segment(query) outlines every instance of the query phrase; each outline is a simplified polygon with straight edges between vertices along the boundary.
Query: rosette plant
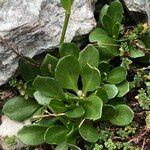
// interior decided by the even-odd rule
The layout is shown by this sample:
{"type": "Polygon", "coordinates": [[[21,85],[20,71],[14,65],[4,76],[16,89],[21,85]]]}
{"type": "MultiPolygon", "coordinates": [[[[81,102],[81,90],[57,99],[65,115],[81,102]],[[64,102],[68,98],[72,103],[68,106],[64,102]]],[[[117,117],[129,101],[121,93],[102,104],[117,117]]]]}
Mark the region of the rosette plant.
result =
{"type": "MultiPolygon", "coordinates": [[[[110,122],[112,125],[122,126],[130,124],[134,116],[134,114],[130,107],[125,104],[122,97],[129,91],[129,84],[126,79],[127,71],[123,66],[113,67],[110,65],[108,61],[104,61],[107,56],[101,55],[100,50],[91,44],[87,45],[82,51],[75,43],[62,43],[59,49],[59,57],[55,57],[49,54],[47,54],[41,65],[37,62],[28,58],[24,59],[20,59],[19,66],[19,71],[26,84],[26,89],[29,97],[26,99],[20,95],[8,100],[4,106],[3,111],[10,119],[18,121],[23,121],[27,119],[31,120],[31,124],[23,127],[18,133],[18,138],[24,143],[28,145],[37,145],[45,143],[57,145],[56,149],[69,149],[67,148],[79,149],[78,144],[81,138],[88,142],[94,143],[99,140],[99,124],[104,121],[110,122]]],[[[91,36],[90,39],[94,39],[91,36]]]]}

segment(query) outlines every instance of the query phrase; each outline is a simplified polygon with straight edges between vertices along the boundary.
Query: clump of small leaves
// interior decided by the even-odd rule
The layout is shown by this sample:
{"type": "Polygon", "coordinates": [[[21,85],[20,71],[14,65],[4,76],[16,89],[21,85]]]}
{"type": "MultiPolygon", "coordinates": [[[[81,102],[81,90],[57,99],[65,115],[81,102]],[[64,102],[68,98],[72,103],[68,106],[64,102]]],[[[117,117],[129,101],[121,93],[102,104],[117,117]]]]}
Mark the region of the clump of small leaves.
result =
{"type": "Polygon", "coordinates": [[[4,141],[8,147],[9,148],[11,149],[15,144],[16,146],[17,141],[16,143],[16,137],[10,137],[6,136],[4,139],[4,141]]]}
{"type": "Polygon", "coordinates": [[[17,89],[19,91],[20,95],[24,97],[26,99],[28,99],[28,94],[27,89],[28,91],[27,86],[24,82],[25,81],[19,80],[18,82],[18,80],[14,78],[10,80],[9,83],[10,86],[17,89]]]}
{"type": "Polygon", "coordinates": [[[95,144],[95,145],[94,149],[97,150],[101,149],[104,150],[123,150],[121,149],[126,150],[140,150],[134,146],[133,146],[131,142],[129,142],[130,138],[130,137],[134,135],[136,130],[137,130],[137,127],[133,124],[130,125],[123,128],[114,128],[109,126],[108,128],[106,125],[106,127],[101,126],[99,130],[100,130],[100,138],[98,142],[100,144],[95,144]]]}

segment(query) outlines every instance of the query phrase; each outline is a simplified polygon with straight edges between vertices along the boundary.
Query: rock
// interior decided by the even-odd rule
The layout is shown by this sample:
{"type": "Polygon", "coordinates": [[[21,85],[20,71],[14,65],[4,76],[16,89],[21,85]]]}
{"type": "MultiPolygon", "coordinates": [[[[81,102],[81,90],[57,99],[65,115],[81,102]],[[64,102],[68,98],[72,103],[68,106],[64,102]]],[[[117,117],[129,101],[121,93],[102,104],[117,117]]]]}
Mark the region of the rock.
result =
{"type": "MultiPolygon", "coordinates": [[[[64,19],[64,10],[60,5],[59,0],[16,0],[0,0],[0,36],[4,39],[12,46],[22,55],[25,56],[32,57],[40,53],[51,49],[59,45],[59,41],[64,19]]],[[[66,35],[65,41],[70,42],[75,36],[79,36],[87,34],[95,27],[96,23],[94,18],[93,11],[94,5],[97,0],[74,0],[72,9],[72,13],[66,35]]],[[[0,85],[4,84],[15,72],[17,68],[18,56],[11,50],[2,42],[0,42],[0,85]]]]}
{"type": "Polygon", "coordinates": [[[12,146],[11,149],[13,149],[25,147],[25,145],[20,142],[16,137],[17,133],[24,125],[31,124],[30,121],[20,122],[22,123],[16,122],[14,121],[9,119],[8,117],[4,116],[2,116],[2,120],[1,118],[2,124],[0,126],[0,141],[1,149],[8,150],[10,150],[10,146],[12,146]]]}
{"type": "Polygon", "coordinates": [[[138,12],[145,11],[145,4],[146,6],[145,0],[124,0],[126,4],[130,11],[137,11],[138,12]]]}
{"type": "Polygon", "coordinates": [[[139,12],[141,13],[139,14],[134,13],[136,14],[134,15],[138,15],[134,17],[137,17],[138,16],[143,23],[144,20],[144,22],[147,21],[150,25],[150,0],[124,0],[126,4],[130,11],[135,12],[139,12]]]}

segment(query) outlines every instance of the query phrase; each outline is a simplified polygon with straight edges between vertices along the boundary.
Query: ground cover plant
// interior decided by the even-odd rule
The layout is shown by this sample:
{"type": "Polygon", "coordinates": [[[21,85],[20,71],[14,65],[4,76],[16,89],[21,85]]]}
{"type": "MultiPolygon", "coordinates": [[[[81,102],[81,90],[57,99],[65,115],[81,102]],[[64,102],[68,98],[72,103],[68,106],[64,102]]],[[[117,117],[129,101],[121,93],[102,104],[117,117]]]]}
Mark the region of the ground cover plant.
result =
{"type": "MultiPolygon", "coordinates": [[[[111,138],[115,134],[110,132],[108,128],[100,126],[105,123],[107,124],[122,127],[130,124],[133,120],[134,116],[134,112],[127,103],[126,97],[128,92],[130,93],[132,88],[137,88],[137,84],[139,83],[139,92],[136,97],[142,108],[147,110],[147,127],[149,127],[149,74],[146,72],[147,68],[145,69],[144,76],[144,81],[142,77],[136,82],[136,77],[141,75],[143,77],[140,69],[136,74],[133,81],[128,78],[129,73],[136,62],[144,62],[145,64],[149,63],[149,48],[145,42],[144,38],[147,36],[148,28],[147,24],[140,24],[133,28],[129,29],[125,28],[122,23],[123,17],[123,9],[122,5],[118,0],[114,1],[109,5],[105,5],[100,12],[99,20],[101,25],[92,31],[89,36],[89,44],[82,50],[74,43],[65,43],[64,39],[71,10],[72,0],[62,0],[61,3],[66,12],[65,17],[64,26],[61,37],[59,51],[57,56],[47,54],[41,64],[38,62],[32,59],[24,57],[20,59],[19,65],[18,69],[23,80],[23,83],[15,83],[11,82],[12,86],[17,86],[20,92],[20,95],[13,98],[6,102],[3,108],[3,113],[11,119],[18,121],[23,121],[27,119],[31,119],[31,125],[25,126],[18,132],[18,138],[24,143],[28,145],[40,145],[46,143],[50,145],[54,145],[55,150],[80,149],[126,149],[135,148],[127,142],[114,144],[111,138]],[[141,88],[141,83],[143,83],[148,88],[144,89],[141,88]],[[84,142],[83,146],[80,142],[84,142]],[[110,134],[106,137],[105,139],[106,134],[110,134]]],[[[135,132],[134,127],[132,131],[128,130],[127,134],[123,129],[120,128],[117,133],[123,139],[128,137],[128,134],[135,132]]],[[[139,70],[137,66],[136,71],[139,70]]]]}

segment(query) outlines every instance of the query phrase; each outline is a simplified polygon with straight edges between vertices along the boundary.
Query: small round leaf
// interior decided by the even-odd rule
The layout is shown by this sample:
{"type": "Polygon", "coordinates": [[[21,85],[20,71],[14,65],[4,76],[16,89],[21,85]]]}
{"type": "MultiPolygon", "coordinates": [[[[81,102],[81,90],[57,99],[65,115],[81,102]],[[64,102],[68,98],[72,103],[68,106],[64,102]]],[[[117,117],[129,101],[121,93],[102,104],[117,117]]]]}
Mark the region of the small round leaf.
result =
{"type": "Polygon", "coordinates": [[[17,135],[17,136],[24,144],[31,145],[37,145],[41,144],[45,142],[44,139],[44,135],[47,129],[47,127],[43,126],[33,125],[29,125],[31,126],[25,126],[20,130],[19,131],[17,135]]]}
{"type": "Polygon", "coordinates": [[[111,123],[115,125],[122,126],[124,126],[130,124],[132,122],[134,115],[134,113],[130,107],[124,104],[119,104],[121,105],[117,105],[115,106],[116,112],[116,114],[113,119],[110,120],[111,123]]]}
{"type": "Polygon", "coordinates": [[[84,122],[79,129],[79,132],[80,134],[86,141],[95,143],[97,140],[98,142],[99,136],[98,132],[95,127],[92,126],[92,124],[84,122]]]}
{"type": "Polygon", "coordinates": [[[122,82],[126,77],[127,76],[127,72],[125,68],[123,67],[117,67],[113,69],[108,73],[108,77],[107,82],[113,84],[118,84],[122,82]]]}

